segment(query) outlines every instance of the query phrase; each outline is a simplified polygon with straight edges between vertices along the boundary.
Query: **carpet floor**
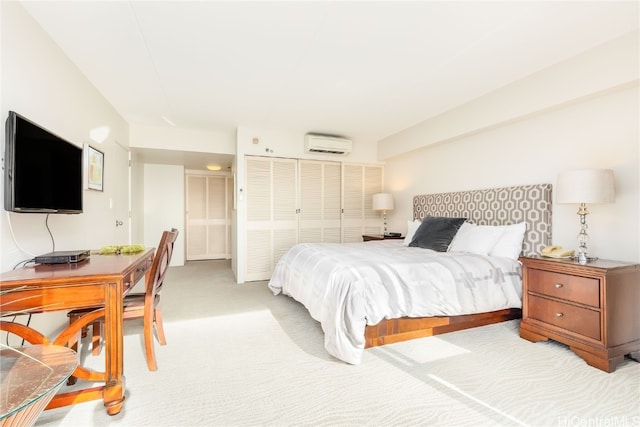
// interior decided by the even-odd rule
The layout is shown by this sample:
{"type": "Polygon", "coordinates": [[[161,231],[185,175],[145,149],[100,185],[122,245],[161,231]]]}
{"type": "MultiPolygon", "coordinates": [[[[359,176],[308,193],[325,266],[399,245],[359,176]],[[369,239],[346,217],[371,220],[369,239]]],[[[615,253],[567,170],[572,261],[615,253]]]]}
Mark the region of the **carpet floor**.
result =
{"type": "MultiPolygon", "coordinates": [[[[551,342],[530,343],[518,337],[519,320],[374,348],[366,350],[361,365],[351,366],[328,355],[323,346],[323,331],[302,305],[285,296],[273,296],[264,282],[236,285],[228,261],[198,261],[170,269],[162,296],[167,346],[155,345],[159,371],[147,371],[140,323],[133,321],[125,323],[125,354],[126,400],[120,415],[108,416],[99,400],[43,412],[36,426],[424,426],[640,426],[640,364],[626,359],[611,375],[591,367],[562,344],[551,342]]],[[[100,367],[103,356],[92,356],[85,345],[80,353],[87,365],[100,367]]]]}

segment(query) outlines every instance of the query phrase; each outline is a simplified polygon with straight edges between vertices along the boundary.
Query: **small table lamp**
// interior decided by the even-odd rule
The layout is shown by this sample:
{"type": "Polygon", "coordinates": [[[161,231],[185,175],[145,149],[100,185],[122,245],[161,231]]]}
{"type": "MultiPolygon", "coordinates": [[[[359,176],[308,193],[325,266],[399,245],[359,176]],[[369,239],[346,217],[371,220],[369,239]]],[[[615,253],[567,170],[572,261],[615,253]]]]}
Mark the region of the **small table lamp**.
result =
{"type": "Polygon", "coordinates": [[[613,171],[606,169],[587,169],[585,170],[575,170],[562,173],[558,176],[556,192],[556,199],[557,203],[568,204],[580,204],[577,214],[580,215],[581,228],[578,237],[579,248],[578,249],[578,263],[585,264],[598,258],[589,258],[587,255],[587,247],[586,243],[588,239],[586,219],[586,215],[589,213],[587,209],[587,203],[609,203],[614,201],[614,184],[613,171]]]}
{"type": "Polygon", "coordinates": [[[373,195],[372,202],[372,209],[378,211],[382,210],[384,219],[384,235],[387,235],[387,221],[386,210],[394,210],[394,203],[392,194],[388,193],[377,193],[373,195]]]}

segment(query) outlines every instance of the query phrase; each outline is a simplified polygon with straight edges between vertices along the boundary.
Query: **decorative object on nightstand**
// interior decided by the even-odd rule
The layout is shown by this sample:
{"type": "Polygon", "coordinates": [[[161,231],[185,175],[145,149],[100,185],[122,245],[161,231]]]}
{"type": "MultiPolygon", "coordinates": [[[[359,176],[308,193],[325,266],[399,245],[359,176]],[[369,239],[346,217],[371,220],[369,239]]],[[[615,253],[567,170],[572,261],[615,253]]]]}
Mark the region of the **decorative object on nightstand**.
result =
{"type": "Polygon", "coordinates": [[[393,195],[389,193],[375,193],[372,198],[372,209],[376,211],[383,211],[384,225],[384,236],[388,236],[387,227],[387,218],[386,211],[394,209],[394,204],[393,195]]]}
{"type": "Polygon", "coordinates": [[[535,257],[522,257],[523,297],[523,306],[520,337],[533,342],[552,340],[565,344],[588,364],[606,372],[613,372],[626,354],[640,363],[640,312],[636,306],[640,298],[640,264],[605,260],[597,260],[584,265],[572,260],[550,259],[535,257]]]}
{"type": "Polygon", "coordinates": [[[598,259],[594,257],[588,257],[587,252],[587,243],[588,239],[586,217],[588,213],[587,204],[609,203],[614,201],[614,184],[613,171],[606,169],[586,169],[563,172],[558,176],[556,192],[557,196],[556,203],[567,204],[579,204],[578,214],[580,218],[581,227],[578,237],[579,248],[578,249],[578,260],[582,265],[598,259]]]}

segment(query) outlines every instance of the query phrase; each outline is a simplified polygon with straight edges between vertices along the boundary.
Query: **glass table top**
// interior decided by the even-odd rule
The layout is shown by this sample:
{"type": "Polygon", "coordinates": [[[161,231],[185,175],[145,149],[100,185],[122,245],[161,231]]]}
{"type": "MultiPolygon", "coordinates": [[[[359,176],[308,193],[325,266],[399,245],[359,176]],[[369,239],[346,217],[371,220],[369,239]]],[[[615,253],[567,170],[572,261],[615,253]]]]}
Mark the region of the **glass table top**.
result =
{"type": "Polygon", "coordinates": [[[28,407],[41,399],[50,399],[73,372],[77,366],[78,362],[76,352],[66,347],[51,345],[34,345],[15,348],[0,345],[0,421],[5,419],[28,407]]]}

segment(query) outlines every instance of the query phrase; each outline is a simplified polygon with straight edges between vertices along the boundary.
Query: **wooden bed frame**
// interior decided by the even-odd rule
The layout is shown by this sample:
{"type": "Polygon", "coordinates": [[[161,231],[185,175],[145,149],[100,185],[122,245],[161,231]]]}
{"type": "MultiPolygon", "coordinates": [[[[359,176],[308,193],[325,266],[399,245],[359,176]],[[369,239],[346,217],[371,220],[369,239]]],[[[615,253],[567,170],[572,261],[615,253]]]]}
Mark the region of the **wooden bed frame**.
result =
{"type": "Polygon", "coordinates": [[[493,312],[455,316],[441,317],[434,317],[385,319],[376,325],[365,327],[365,348],[377,346],[450,332],[521,318],[522,314],[521,309],[513,308],[493,312]]]}
{"type": "MultiPolygon", "coordinates": [[[[481,225],[504,225],[522,222],[527,222],[522,254],[526,256],[539,253],[540,249],[551,243],[551,210],[552,204],[550,184],[498,188],[493,189],[415,196],[413,200],[413,218],[421,220],[427,216],[466,217],[471,222],[481,225]]],[[[365,348],[430,336],[521,318],[521,308],[512,308],[492,312],[454,316],[447,316],[412,318],[386,319],[377,324],[365,328],[365,348]]]]}

